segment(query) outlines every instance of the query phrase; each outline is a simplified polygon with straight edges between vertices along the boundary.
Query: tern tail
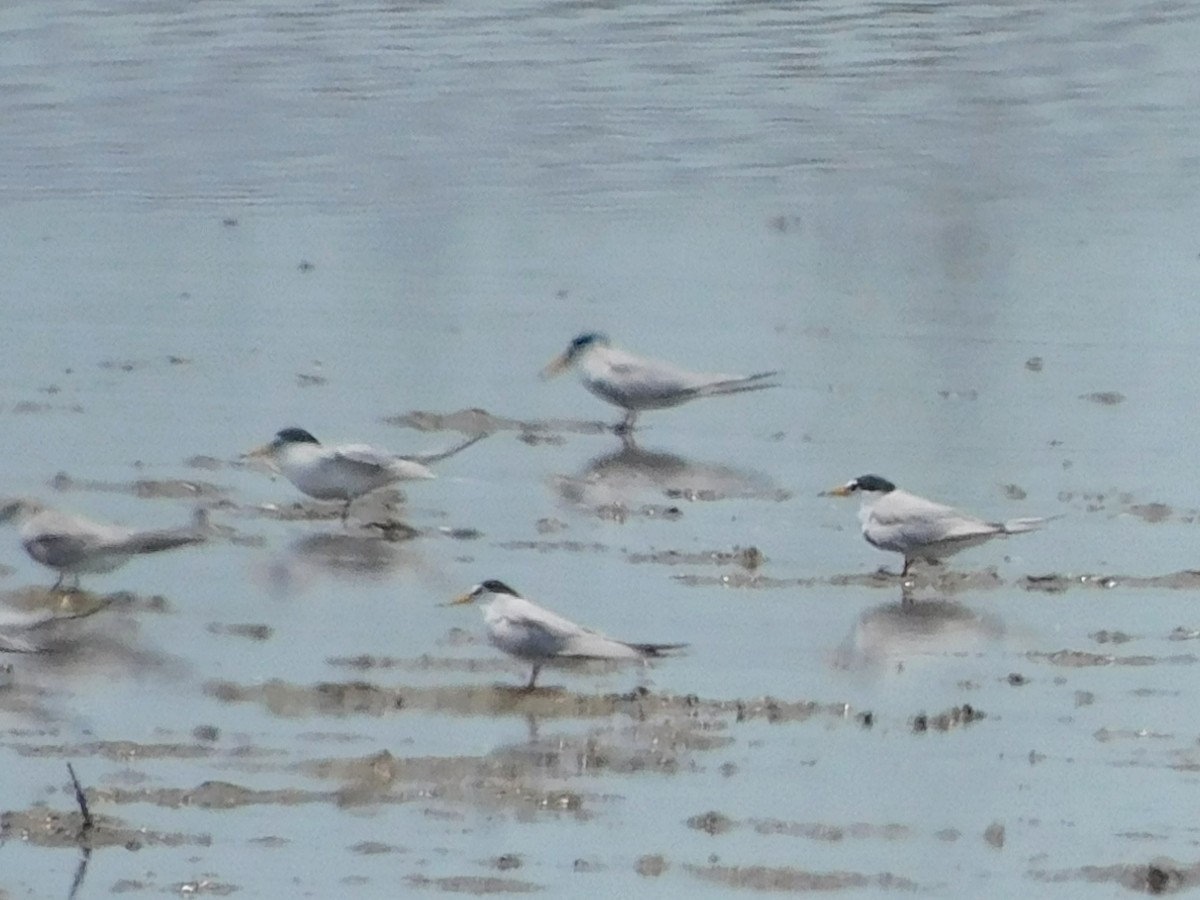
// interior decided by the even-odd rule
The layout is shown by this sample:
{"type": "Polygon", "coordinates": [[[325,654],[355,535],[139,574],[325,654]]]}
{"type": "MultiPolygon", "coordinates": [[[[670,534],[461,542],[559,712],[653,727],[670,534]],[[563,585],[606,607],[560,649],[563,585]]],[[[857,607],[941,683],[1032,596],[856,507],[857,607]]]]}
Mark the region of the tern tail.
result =
{"type": "Polygon", "coordinates": [[[1051,517],[1041,517],[1019,518],[1013,519],[1000,524],[1000,528],[1004,534],[1018,534],[1040,529],[1043,525],[1061,516],[1053,516],[1051,517]]]}
{"type": "Polygon", "coordinates": [[[482,432],[442,452],[422,455],[412,455],[403,458],[421,464],[428,464],[448,458],[462,451],[489,436],[491,432],[482,432]]]}
{"type": "Polygon", "coordinates": [[[698,393],[709,396],[730,394],[760,390],[779,386],[773,382],[767,381],[779,375],[779,371],[768,371],[742,377],[732,378],[707,385],[701,389],[698,393]]]}
{"type": "Polygon", "coordinates": [[[648,657],[658,657],[663,656],[670,652],[685,649],[691,645],[684,643],[656,644],[652,643],[632,643],[627,645],[642,654],[648,657]]]}

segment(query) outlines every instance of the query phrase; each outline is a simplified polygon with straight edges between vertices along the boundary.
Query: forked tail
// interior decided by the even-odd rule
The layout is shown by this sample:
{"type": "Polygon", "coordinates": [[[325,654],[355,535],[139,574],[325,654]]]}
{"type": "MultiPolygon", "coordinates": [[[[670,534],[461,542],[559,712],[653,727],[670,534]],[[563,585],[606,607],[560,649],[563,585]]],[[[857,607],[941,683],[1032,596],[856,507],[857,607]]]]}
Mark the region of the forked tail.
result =
{"type": "Polygon", "coordinates": [[[658,657],[666,655],[671,652],[681,650],[691,646],[687,643],[656,644],[652,643],[632,643],[627,645],[648,657],[658,657]]]}
{"type": "Polygon", "coordinates": [[[1040,528],[1047,523],[1062,516],[1016,518],[1000,524],[1004,534],[1018,534],[1036,530],[1040,528]]]}
{"type": "Polygon", "coordinates": [[[747,376],[728,379],[708,384],[698,392],[705,395],[722,395],[761,390],[778,386],[777,384],[767,380],[778,376],[778,370],[758,373],[747,376]]]}

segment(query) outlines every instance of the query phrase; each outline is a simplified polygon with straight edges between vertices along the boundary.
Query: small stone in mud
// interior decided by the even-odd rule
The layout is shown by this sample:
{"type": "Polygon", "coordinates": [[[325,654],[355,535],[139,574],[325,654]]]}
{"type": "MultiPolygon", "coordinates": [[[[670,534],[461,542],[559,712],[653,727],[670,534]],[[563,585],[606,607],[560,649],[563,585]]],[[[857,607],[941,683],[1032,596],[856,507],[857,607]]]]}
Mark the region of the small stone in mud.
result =
{"type": "Polygon", "coordinates": [[[1094,641],[1101,644],[1108,643],[1123,643],[1133,640],[1128,634],[1120,631],[1113,631],[1101,630],[1090,635],[1094,641]]]}
{"type": "Polygon", "coordinates": [[[645,855],[638,858],[635,863],[635,870],[637,874],[643,877],[659,877],[668,869],[669,865],[665,858],[659,854],[645,855]]]}
{"type": "Polygon", "coordinates": [[[1126,399],[1124,395],[1118,392],[1112,391],[1103,391],[1080,395],[1079,399],[1085,400],[1103,405],[1112,406],[1120,404],[1126,399]]]}
{"type": "Polygon", "coordinates": [[[1004,825],[998,822],[994,822],[986,828],[983,835],[985,842],[997,849],[1002,849],[1005,842],[1005,829],[1004,825]]]}
{"type": "Polygon", "coordinates": [[[310,260],[303,259],[298,263],[297,268],[300,272],[305,273],[311,272],[315,269],[315,265],[310,260]]]}
{"type": "Polygon", "coordinates": [[[1007,677],[1007,683],[1012,686],[1022,686],[1028,683],[1028,678],[1020,673],[1010,673],[1007,677]]]}
{"type": "Polygon", "coordinates": [[[738,563],[744,568],[752,571],[760,567],[765,561],[765,556],[757,547],[751,546],[746,548],[734,548],[738,563]]]}
{"type": "Polygon", "coordinates": [[[1093,692],[1080,690],[1075,692],[1074,699],[1074,704],[1076,708],[1092,705],[1095,700],[1095,696],[1093,692]]]}
{"type": "Polygon", "coordinates": [[[865,711],[858,714],[856,718],[860,725],[865,728],[871,728],[874,723],[873,713],[869,711],[865,711]]]}
{"type": "Polygon", "coordinates": [[[548,517],[537,520],[536,529],[539,534],[548,534],[568,529],[567,523],[557,518],[548,517]]]}
{"type": "Polygon", "coordinates": [[[210,623],[206,629],[212,634],[236,636],[258,641],[265,641],[273,635],[273,627],[263,624],[232,624],[210,623]]]}
{"type": "Polygon", "coordinates": [[[734,822],[730,819],[717,811],[711,811],[688,818],[686,823],[691,829],[703,831],[712,836],[730,831],[734,826],[734,822]]]}
{"type": "Polygon", "coordinates": [[[215,726],[209,725],[201,725],[193,728],[192,735],[196,740],[204,742],[215,742],[219,739],[220,733],[219,729],[215,726]]]}
{"type": "Polygon", "coordinates": [[[924,713],[918,714],[911,719],[911,726],[913,733],[924,733],[930,730],[945,731],[986,718],[986,714],[976,709],[969,704],[963,704],[931,717],[924,713]]]}
{"type": "Polygon", "coordinates": [[[1015,500],[1023,500],[1027,498],[1027,492],[1018,485],[1010,483],[1003,486],[1003,491],[1008,499],[1015,500]]]}
{"type": "MultiPolygon", "coordinates": [[[[482,537],[483,533],[477,529],[469,527],[449,527],[447,528],[439,528],[440,532],[453,539],[466,541],[469,540],[476,540],[482,537]]],[[[405,526],[411,533],[410,537],[419,535],[419,531],[408,526],[405,526]]]]}
{"type": "Polygon", "coordinates": [[[1172,508],[1166,504],[1159,502],[1150,502],[1152,503],[1134,505],[1129,507],[1128,511],[1148,523],[1155,524],[1168,520],[1172,513],[1172,508]]]}
{"type": "Polygon", "coordinates": [[[497,857],[492,861],[492,865],[496,868],[502,871],[513,869],[520,868],[522,864],[521,858],[518,854],[508,853],[497,857]]]}
{"type": "Polygon", "coordinates": [[[196,455],[185,460],[185,465],[192,468],[211,470],[216,470],[224,467],[224,462],[212,456],[200,455],[196,455]]]}
{"type": "Polygon", "coordinates": [[[1028,371],[1035,372],[1042,372],[1044,364],[1042,357],[1038,356],[1032,356],[1025,363],[1025,367],[1028,371]]]}
{"type": "Polygon", "coordinates": [[[327,383],[327,379],[323,376],[306,373],[296,373],[297,384],[301,387],[307,387],[323,385],[327,383]]]}

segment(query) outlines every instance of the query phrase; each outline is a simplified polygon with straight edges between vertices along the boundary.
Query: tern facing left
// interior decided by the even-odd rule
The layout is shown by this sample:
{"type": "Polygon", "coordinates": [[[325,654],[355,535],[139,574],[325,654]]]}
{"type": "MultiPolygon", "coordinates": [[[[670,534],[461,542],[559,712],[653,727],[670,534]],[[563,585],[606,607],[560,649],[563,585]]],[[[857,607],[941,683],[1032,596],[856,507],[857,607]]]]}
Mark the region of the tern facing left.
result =
{"type": "Polygon", "coordinates": [[[487,601],[482,608],[489,640],[495,646],[513,657],[531,663],[533,670],[524,690],[533,690],[539,670],[547,663],[589,660],[616,660],[643,661],[689,645],[680,643],[668,644],[630,643],[614,639],[582,627],[531,602],[499,580],[486,580],[449,605],[467,604],[477,600],[487,601]]]}
{"type": "Polygon", "coordinates": [[[0,522],[16,521],[20,523],[19,533],[24,549],[36,561],[59,572],[59,577],[51,590],[58,589],[69,575],[78,588],[80,574],[108,573],[122,566],[134,556],[204,542],[203,523],[205,519],[202,513],[197,515],[196,524],[190,527],[155,530],[138,530],[117,525],[95,522],[73,513],[50,509],[33,500],[15,499],[0,504],[0,522]]]}
{"type": "Polygon", "coordinates": [[[861,495],[862,501],[859,514],[864,538],[878,549],[902,553],[905,561],[901,575],[907,575],[912,564],[917,558],[934,562],[994,538],[1037,530],[1053,517],[1018,518],[1003,522],[989,522],[972,515],[900,490],[891,481],[876,475],[864,475],[827,492],[835,496],[861,495]]]}
{"type": "Polygon", "coordinates": [[[661,361],[640,357],[613,347],[605,334],[590,332],[575,337],[565,351],[549,363],[541,373],[543,378],[552,377],[571,367],[577,368],[581,382],[592,394],[627,411],[625,418],[616,428],[619,434],[629,434],[639,413],[644,410],[675,407],[696,398],[747,392],[777,386],[767,380],[779,373],[770,371],[747,375],[711,374],[692,372],[661,361]]]}
{"type": "Polygon", "coordinates": [[[446,452],[422,457],[406,458],[367,444],[322,445],[312,434],[301,428],[291,427],[279,431],[271,442],[246,454],[246,458],[266,458],[303,493],[317,500],[343,501],[342,522],[346,522],[352,503],[357,499],[383,487],[402,481],[433,479],[437,476],[425,463],[445,458],[462,450],[486,436],[477,435],[446,452]]]}

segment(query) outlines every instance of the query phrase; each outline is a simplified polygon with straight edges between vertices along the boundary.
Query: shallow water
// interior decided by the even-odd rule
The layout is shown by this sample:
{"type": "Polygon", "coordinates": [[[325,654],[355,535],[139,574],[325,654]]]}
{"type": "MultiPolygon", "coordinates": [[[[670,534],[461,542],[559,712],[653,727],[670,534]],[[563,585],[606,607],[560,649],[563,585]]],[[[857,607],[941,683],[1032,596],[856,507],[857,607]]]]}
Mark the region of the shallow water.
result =
{"type": "MultiPolygon", "coordinates": [[[[5,274],[2,487],[104,519],[169,528],[208,508],[213,539],[83,583],[111,606],[56,630],[52,653],[9,655],[0,688],[0,896],[68,896],[80,869],[79,818],[65,763],[74,763],[97,821],[77,895],[178,892],[380,897],[409,892],[724,895],[757,891],[1091,896],[1193,886],[1199,877],[1190,795],[1197,768],[1193,540],[1200,499],[1193,489],[1197,173],[1197,13],[1187,4],[1086,5],[544,4],[462,10],[441,5],[107,4],[13,4],[1,18],[0,264],[5,274]],[[237,456],[287,424],[409,452],[435,452],[482,428],[490,438],[437,466],[440,478],[361,504],[358,520],[402,520],[418,533],[342,526],[283,481],[238,464],[237,456]],[[714,371],[784,370],[781,388],[645,415],[633,449],[602,429],[620,416],[568,380],[540,383],[537,370],[577,332],[598,327],[628,348],[714,371]],[[892,559],[861,541],[852,505],[817,494],[868,470],[989,517],[1062,515],[1042,533],[972,550],[917,578],[908,607],[892,559]],[[690,641],[689,653],[646,669],[544,673],[544,691],[515,693],[527,673],[485,645],[478,611],[438,605],[486,577],[500,578],[566,616],[631,640],[690,641]]],[[[10,531],[0,590],[19,609],[60,604],[10,531]]]]}

